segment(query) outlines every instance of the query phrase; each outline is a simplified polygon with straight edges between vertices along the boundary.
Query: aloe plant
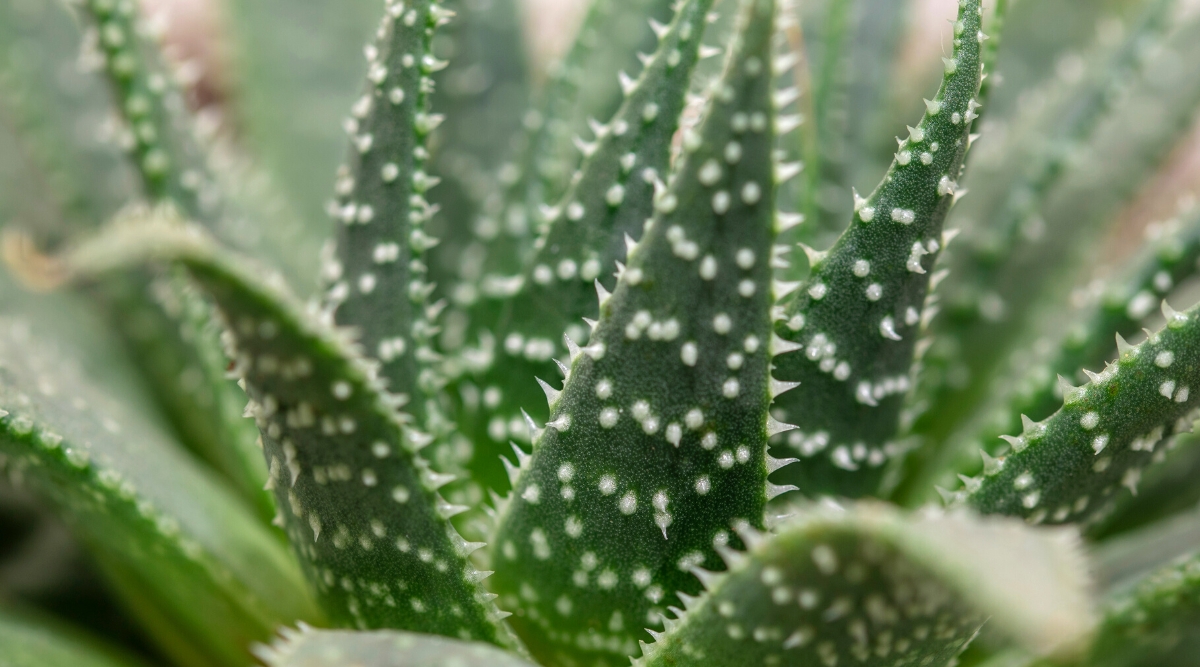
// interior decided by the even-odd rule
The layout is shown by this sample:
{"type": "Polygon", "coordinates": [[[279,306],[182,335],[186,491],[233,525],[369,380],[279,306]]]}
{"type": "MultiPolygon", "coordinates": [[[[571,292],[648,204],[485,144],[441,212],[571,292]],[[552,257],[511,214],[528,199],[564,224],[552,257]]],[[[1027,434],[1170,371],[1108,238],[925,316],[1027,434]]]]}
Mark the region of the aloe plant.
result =
{"type": "Polygon", "coordinates": [[[937,61],[914,60],[901,28],[909,3],[832,0],[797,6],[783,0],[592,0],[574,45],[541,78],[522,51],[516,1],[386,0],[382,8],[347,2],[333,15],[230,2],[224,128],[212,129],[173,44],[128,0],[79,0],[70,13],[34,2],[0,6],[0,165],[6,272],[0,290],[0,471],[9,494],[0,497],[0,664],[370,666],[999,665],[1194,665],[1200,620],[1194,520],[1195,419],[1200,416],[1200,305],[1177,311],[1200,267],[1200,218],[1185,201],[1138,254],[1103,250],[1102,222],[1127,239],[1133,193],[1167,188],[1182,161],[1167,155],[1200,101],[1200,18],[1171,0],[1096,3],[1097,35],[1034,30],[1080,13],[1071,2],[957,2],[937,61]],[[88,561],[63,566],[28,534],[30,505],[61,520],[88,561]],[[341,165],[324,160],[338,119],[320,117],[343,94],[348,140],[341,165]],[[315,165],[332,178],[324,208],[311,187],[315,165]],[[323,52],[291,62],[289,34],[323,52]],[[345,75],[359,50],[366,58],[357,94],[345,75]],[[100,582],[102,597],[82,597],[78,581],[100,582]],[[89,75],[73,72],[80,41],[89,75]],[[955,205],[974,188],[980,205],[955,205]]]}

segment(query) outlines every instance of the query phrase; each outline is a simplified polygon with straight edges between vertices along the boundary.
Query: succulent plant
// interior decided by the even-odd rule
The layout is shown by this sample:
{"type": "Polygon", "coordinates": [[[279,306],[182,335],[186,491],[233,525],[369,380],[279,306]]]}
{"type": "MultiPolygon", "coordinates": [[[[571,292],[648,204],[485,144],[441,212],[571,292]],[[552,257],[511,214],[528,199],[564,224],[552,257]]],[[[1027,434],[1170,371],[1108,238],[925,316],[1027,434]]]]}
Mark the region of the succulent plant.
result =
{"type": "Polygon", "coordinates": [[[1085,22],[1076,3],[957,0],[935,73],[896,57],[908,4],[894,0],[591,0],[575,43],[539,83],[524,62],[517,0],[311,3],[229,0],[227,82],[195,77],[149,11],[131,0],[79,0],[63,9],[22,0],[0,6],[0,158],[6,275],[0,285],[0,665],[137,665],[319,667],[807,665],[1200,665],[1199,450],[1190,431],[1200,412],[1200,307],[1175,311],[1200,272],[1200,215],[1186,197],[1173,209],[1159,203],[1188,168],[1183,137],[1200,101],[1200,16],[1176,0],[1092,2],[1085,22]],[[345,83],[364,16],[377,21],[356,99],[345,83]],[[346,99],[348,146],[335,172],[335,129],[318,127],[329,101],[346,99]],[[1144,208],[1163,215],[1141,252],[1123,252],[1144,208]],[[221,123],[202,103],[220,85],[221,123]]]}

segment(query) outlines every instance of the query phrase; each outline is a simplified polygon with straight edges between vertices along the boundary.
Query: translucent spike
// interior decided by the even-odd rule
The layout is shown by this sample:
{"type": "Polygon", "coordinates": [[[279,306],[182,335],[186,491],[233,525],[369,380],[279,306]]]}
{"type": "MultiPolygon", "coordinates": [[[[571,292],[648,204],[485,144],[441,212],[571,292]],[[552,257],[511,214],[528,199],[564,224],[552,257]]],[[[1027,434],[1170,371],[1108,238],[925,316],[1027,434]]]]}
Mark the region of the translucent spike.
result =
{"type": "Polygon", "coordinates": [[[505,611],[501,610],[497,610],[493,613],[493,617],[497,620],[503,620],[513,615],[512,612],[505,611]]]}
{"type": "Polygon", "coordinates": [[[1136,352],[1136,348],[1128,343],[1120,333],[1116,333],[1116,340],[1119,356],[1124,356],[1132,352],[1136,352]]]}
{"type": "Polygon", "coordinates": [[[804,347],[802,344],[786,340],[780,337],[776,334],[772,332],[771,345],[771,354],[778,355],[801,349],[804,347]]]}
{"type": "Polygon", "coordinates": [[[468,506],[453,504],[439,498],[436,508],[438,513],[442,518],[447,519],[462,513],[470,509],[468,506]]]}
{"type": "MultiPolygon", "coordinates": [[[[530,454],[526,454],[515,442],[509,442],[516,456],[518,467],[524,469],[532,457],[530,454]]],[[[530,419],[527,416],[526,419],[530,419]]]]}
{"type": "Polygon", "coordinates": [[[665,636],[666,632],[660,632],[647,628],[646,627],[645,631],[652,636],[655,643],[657,643],[665,636]]]}
{"type": "Polygon", "coordinates": [[[946,506],[954,505],[960,500],[960,493],[950,491],[940,486],[935,485],[934,489],[938,492],[946,506]]]}
{"type": "Polygon", "coordinates": [[[785,183],[800,173],[803,168],[803,162],[777,163],[775,170],[775,178],[777,184],[785,183]]]}
{"type": "Polygon", "coordinates": [[[422,478],[428,488],[435,490],[457,479],[456,475],[438,473],[432,470],[427,469],[422,472],[422,478]]]}
{"type": "Polygon", "coordinates": [[[785,432],[798,428],[794,425],[784,423],[777,420],[768,414],[767,421],[767,429],[768,437],[784,432],[785,432]]]}
{"type": "Polygon", "coordinates": [[[542,429],[536,426],[535,422],[533,420],[523,408],[522,408],[521,412],[530,434],[530,442],[536,442],[541,435],[542,429]]]}
{"type": "Polygon", "coordinates": [[[659,40],[665,37],[669,30],[668,26],[661,23],[654,19],[649,19],[649,25],[659,40]]]}
{"type": "Polygon", "coordinates": [[[723,48],[716,46],[702,45],[699,50],[699,59],[702,60],[717,56],[723,53],[723,48]]]}
{"type": "Polygon", "coordinates": [[[944,229],[941,235],[941,243],[943,250],[960,234],[961,230],[957,227],[952,229],[944,229]]]}
{"type": "Polygon", "coordinates": [[[568,336],[564,335],[564,341],[568,349],[571,362],[574,362],[581,352],[581,350],[577,344],[568,336]]]}
{"type": "Polygon", "coordinates": [[[1088,377],[1090,381],[1094,383],[1098,383],[1102,382],[1104,378],[1100,375],[1087,369],[1083,369],[1083,373],[1088,377]]]}
{"type": "Polygon", "coordinates": [[[623,92],[626,96],[630,95],[636,87],[636,81],[623,71],[618,73],[619,82],[623,92]]]}
{"type": "Polygon", "coordinates": [[[968,150],[971,148],[975,140],[976,140],[982,135],[979,133],[970,133],[968,136],[968,150]]]}
{"type": "Polygon", "coordinates": [[[1000,472],[1003,468],[1004,460],[990,456],[985,450],[980,449],[980,454],[983,461],[984,468],[983,469],[985,476],[992,476],[1000,472]]]}
{"type": "Polygon", "coordinates": [[[627,254],[627,256],[631,255],[637,247],[637,243],[627,232],[624,236],[624,240],[627,254]]]}
{"type": "Polygon", "coordinates": [[[406,438],[414,450],[418,450],[422,449],[430,444],[434,441],[434,436],[417,430],[411,427],[406,433],[406,438]]]}
{"type": "Polygon", "coordinates": [[[798,243],[799,247],[804,251],[809,261],[810,265],[814,267],[824,260],[828,254],[828,251],[818,251],[803,243],[798,243]]]}
{"type": "Polygon", "coordinates": [[[751,550],[756,548],[764,542],[767,538],[766,534],[758,530],[745,521],[738,521],[733,526],[734,531],[742,540],[745,544],[747,548],[751,550]]]}
{"type": "Polygon", "coordinates": [[[1020,414],[1023,430],[1022,435],[1028,440],[1033,440],[1039,438],[1044,434],[1045,428],[1044,424],[1034,421],[1025,414],[1020,414]]]}
{"type": "Polygon", "coordinates": [[[770,397],[773,399],[782,394],[787,392],[799,385],[799,382],[780,381],[772,377],[770,378],[769,387],[770,397]]]}
{"type": "Polygon", "coordinates": [[[782,90],[776,91],[773,96],[774,105],[778,108],[783,108],[795,101],[799,98],[800,92],[797,87],[793,86],[782,90]]]}
{"type": "Polygon", "coordinates": [[[505,456],[499,456],[505,468],[510,484],[515,487],[520,474],[520,467],[513,464],[505,456]]]}
{"type": "Polygon", "coordinates": [[[968,493],[975,493],[982,485],[982,479],[970,477],[959,473],[958,477],[963,482],[964,486],[968,493]]]}
{"type": "Polygon", "coordinates": [[[798,461],[800,459],[794,458],[773,458],[768,453],[765,457],[767,473],[770,474],[786,466],[798,461]]]}
{"type": "Polygon", "coordinates": [[[674,615],[674,618],[670,618],[664,615],[662,617],[664,627],[668,632],[674,630],[679,625],[681,620],[686,616],[686,611],[675,606],[668,606],[668,610],[674,615]]]}
{"type": "Polygon", "coordinates": [[[951,205],[953,206],[957,204],[957,202],[969,192],[968,188],[956,188],[954,192],[951,205]]]}
{"type": "Polygon", "coordinates": [[[1187,316],[1178,312],[1168,304],[1165,298],[1161,303],[1161,311],[1165,319],[1168,328],[1175,329],[1187,322],[1187,316]]]}
{"type": "MultiPolygon", "coordinates": [[[[478,570],[471,567],[465,574],[468,581],[472,583],[478,583],[490,577],[495,572],[488,570],[478,570]]],[[[477,544],[481,546],[487,546],[483,543],[467,543],[473,545],[477,544]]]]}
{"type": "Polygon", "coordinates": [[[586,318],[582,318],[589,327],[590,331],[594,332],[599,321],[592,319],[588,318],[584,317],[586,318]]]}
{"type": "Polygon", "coordinates": [[[774,295],[776,299],[781,299],[798,289],[802,285],[802,281],[791,281],[773,280],[772,284],[774,295]]]}
{"type": "Polygon", "coordinates": [[[918,340],[914,348],[914,356],[917,360],[923,358],[935,341],[932,337],[927,336],[918,340]]]}
{"type": "Polygon", "coordinates": [[[479,592],[476,597],[479,601],[485,603],[490,602],[496,599],[498,595],[494,593],[484,592],[479,592]]]}
{"type": "Polygon", "coordinates": [[[710,590],[720,581],[721,577],[720,573],[710,571],[697,567],[692,567],[690,571],[701,583],[706,590],[710,590]]]}
{"type": "Polygon", "coordinates": [[[551,421],[547,422],[546,426],[551,427],[560,432],[568,430],[570,423],[570,417],[566,413],[551,421]]]}
{"type": "Polygon", "coordinates": [[[702,598],[698,596],[692,596],[682,592],[677,592],[676,594],[684,606],[685,611],[690,611],[694,610],[701,600],[702,598]]]}
{"type": "Polygon", "coordinates": [[[747,559],[746,555],[726,545],[716,545],[715,547],[718,554],[725,563],[727,568],[731,570],[739,567],[744,564],[747,559]]]}
{"type": "Polygon", "coordinates": [[[1061,375],[1058,375],[1058,387],[1062,394],[1065,404],[1071,404],[1083,397],[1086,393],[1086,387],[1075,387],[1061,375]]]}
{"type": "Polygon", "coordinates": [[[804,222],[805,218],[803,214],[797,213],[790,213],[781,211],[777,211],[776,215],[777,231],[781,233],[791,229],[804,222]]]}
{"type": "Polygon", "coordinates": [[[595,287],[598,298],[599,305],[602,309],[612,294],[597,280],[595,282],[595,287]]]}
{"type": "Polygon", "coordinates": [[[936,290],[940,284],[950,273],[950,269],[944,268],[933,273],[930,278],[930,290],[936,290]]]}
{"type": "Polygon", "coordinates": [[[773,71],[777,76],[787,73],[790,69],[796,65],[799,59],[799,54],[792,52],[791,52],[776,58],[773,63],[773,71]]]}
{"type": "Polygon", "coordinates": [[[577,136],[573,138],[573,140],[575,146],[585,158],[589,157],[594,154],[598,147],[598,144],[594,142],[588,142],[577,136]]]}
{"type": "Polygon", "coordinates": [[[1021,452],[1028,446],[1028,442],[1023,436],[1001,435],[999,437],[1010,445],[1014,452],[1021,452]]]}
{"type": "Polygon", "coordinates": [[[535,378],[545,393],[547,399],[548,405],[552,406],[558,399],[561,394],[561,391],[554,388],[540,378],[535,378]]]}
{"type": "Polygon", "coordinates": [[[636,55],[643,66],[649,66],[653,59],[652,54],[638,52],[636,55]]]}
{"type": "Polygon", "coordinates": [[[569,377],[570,373],[570,367],[565,364],[560,360],[556,359],[552,359],[558,368],[565,378],[569,377]]]}
{"type": "Polygon", "coordinates": [[[775,125],[776,134],[781,136],[790,133],[800,126],[803,121],[803,116],[798,114],[793,115],[781,115],[776,118],[775,125]]]}
{"type": "Polygon", "coordinates": [[[589,127],[592,131],[595,138],[598,139],[605,137],[609,131],[609,127],[594,118],[590,117],[587,120],[589,127]]]}
{"type": "Polygon", "coordinates": [[[857,212],[865,206],[868,200],[860,195],[855,188],[852,188],[852,194],[854,203],[853,206],[854,211],[857,212]]]}
{"type": "Polygon", "coordinates": [[[767,481],[766,486],[766,491],[767,499],[771,500],[786,492],[798,490],[798,487],[791,485],[777,485],[767,481]]]}

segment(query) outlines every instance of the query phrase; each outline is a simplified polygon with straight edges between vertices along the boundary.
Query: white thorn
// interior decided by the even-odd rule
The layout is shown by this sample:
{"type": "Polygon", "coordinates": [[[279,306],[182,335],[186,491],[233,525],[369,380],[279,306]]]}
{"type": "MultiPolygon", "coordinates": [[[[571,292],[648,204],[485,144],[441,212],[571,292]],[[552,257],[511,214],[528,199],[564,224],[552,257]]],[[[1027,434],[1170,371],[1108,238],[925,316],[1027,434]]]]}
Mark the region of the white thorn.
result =
{"type": "Polygon", "coordinates": [[[781,136],[788,134],[800,126],[803,121],[803,116],[798,114],[792,115],[781,115],[776,118],[775,125],[776,134],[781,136]]]}
{"type": "Polygon", "coordinates": [[[801,344],[783,339],[773,332],[771,340],[771,354],[775,356],[801,349],[805,346],[801,344]]]}
{"type": "Polygon", "coordinates": [[[767,427],[768,437],[784,432],[796,429],[797,425],[787,424],[779,421],[768,414],[767,421],[767,427]]]}
{"type": "Polygon", "coordinates": [[[781,381],[771,376],[769,384],[769,393],[771,398],[773,399],[780,395],[789,391],[800,385],[800,382],[781,381]]]}
{"type": "Polygon", "coordinates": [[[767,499],[771,500],[786,492],[798,490],[798,487],[794,485],[777,485],[767,481],[766,488],[765,486],[767,499]]]}
{"type": "Polygon", "coordinates": [[[624,240],[627,254],[627,257],[632,254],[637,247],[637,243],[627,232],[624,236],[624,240]]]}
{"type": "Polygon", "coordinates": [[[561,393],[561,391],[554,388],[540,378],[535,378],[545,393],[547,399],[548,405],[552,406],[558,399],[561,393]]]}
{"type": "Polygon", "coordinates": [[[577,344],[568,336],[564,334],[564,340],[569,352],[570,361],[574,362],[581,352],[581,350],[577,344]]]}
{"type": "Polygon", "coordinates": [[[781,299],[798,289],[802,285],[802,281],[789,281],[773,280],[772,283],[775,299],[781,299]]]}
{"type": "Polygon", "coordinates": [[[807,257],[811,267],[815,267],[823,261],[828,256],[828,251],[820,251],[816,250],[804,243],[798,243],[799,247],[803,250],[807,257]]]}
{"type": "Polygon", "coordinates": [[[772,457],[768,454],[766,457],[766,467],[768,474],[770,474],[790,464],[797,462],[800,459],[794,458],[776,458],[772,457]]]}
{"type": "Polygon", "coordinates": [[[669,30],[668,26],[661,23],[654,19],[650,19],[649,24],[658,39],[665,37],[669,30]]]}
{"type": "Polygon", "coordinates": [[[805,216],[799,213],[791,213],[780,211],[776,212],[777,231],[780,233],[784,232],[804,222],[805,216]]]}
{"type": "Polygon", "coordinates": [[[611,293],[596,279],[594,282],[596,291],[598,298],[599,306],[602,308],[611,296],[611,293]]]}
{"type": "Polygon", "coordinates": [[[624,95],[629,96],[637,86],[636,81],[623,71],[618,72],[618,80],[624,95]]]}
{"type": "Polygon", "coordinates": [[[776,165],[775,176],[777,184],[785,183],[800,173],[803,168],[803,163],[798,161],[787,163],[779,163],[776,165]]]}
{"type": "Polygon", "coordinates": [[[721,577],[719,573],[710,571],[697,567],[692,567],[690,571],[701,583],[706,590],[711,590],[717,583],[721,577]]]}

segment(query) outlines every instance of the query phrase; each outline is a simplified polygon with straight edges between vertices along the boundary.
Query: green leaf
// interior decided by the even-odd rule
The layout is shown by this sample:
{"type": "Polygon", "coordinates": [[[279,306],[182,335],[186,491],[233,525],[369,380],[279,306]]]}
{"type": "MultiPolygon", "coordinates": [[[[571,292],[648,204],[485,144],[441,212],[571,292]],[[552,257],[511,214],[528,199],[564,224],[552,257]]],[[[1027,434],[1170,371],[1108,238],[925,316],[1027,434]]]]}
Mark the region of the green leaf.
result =
{"type": "Polygon", "coordinates": [[[1041,343],[1019,352],[1023,361],[1006,377],[999,379],[990,399],[982,404],[975,418],[963,425],[937,453],[913,483],[924,485],[927,496],[933,493],[931,484],[953,485],[955,473],[975,475],[982,465],[978,452],[981,447],[995,457],[1005,445],[1000,436],[1022,427],[1022,415],[1039,420],[1051,415],[1061,404],[1062,397],[1056,378],[1062,376],[1086,382],[1085,368],[1098,368],[1115,353],[1114,336],[1122,337],[1116,345],[1124,345],[1124,338],[1133,336],[1161,298],[1197,272],[1200,258],[1200,213],[1192,212],[1148,228],[1148,247],[1084,307],[1065,318],[1070,326],[1059,333],[1054,344],[1041,343]]]}
{"type": "Polygon", "coordinates": [[[157,426],[132,409],[139,401],[118,401],[120,385],[95,385],[79,371],[70,351],[49,345],[45,331],[34,331],[22,321],[7,319],[0,326],[0,467],[11,481],[27,486],[51,502],[84,543],[130,607],[172,657],[186,665],[243,665],[249,642],[265,639],[277,624],[316,616],[296,564],[239,500],[180,450],[157,426]]]}
{"type": "Polygon", "coordinates": [[[1063,408],[1041,423],[1027,420],[1021,435],[1004,437],[1012,449],[998,460],[987,457],[983,476],[964,479],[966,501],[983,512],[1022,516],[1032,523],[1094,522],[1111,509],[1120,492],[1136,492],[1142,468],[1151,462],[1158,447],[1179,430],[1190,430],[1200,397],[1191,393],[1190,386],[1200,387],[1200,306],[1179,314],[1163,301],[1162,309],[1168,324],[1140,345],[1123,347],[1117,359],[1083,387],[1073,387],[1062,380],[1063,408]]]}
{"type": "Polygon", "coordinates": [[[1106,602],[1088,664],[1103,667],[1138,665],[1188,664],[1195,661],[1197,641],[1196,628],[1200,620],[1200,555],[1191,555],[1155,571],[1140,580],[1128,590],[1111,596],[1106,602]]]}
{"type": "Polygon", "coordinates": [[[419,384],[423,364],[418,359],[429,359],[428,338],[430,327],[420,308],[433,286],[424,282],[423,250],[433,244],[422,228],[434,211],[422,195],[438,181],[423,170],[428,156],[424,140],[441,119],[428,111],[433,81],[429,75],[444,65],[433,58],[430,49],[435,27],[449,20],[449,12],[435,0],[422,0],[411,3],[390,3],[383,15],[375,44],[367,48],[368,70],[365,91],[352,108],[348,129],[352,130],[347,164],[339,169],[336,186],[337,254],[323,269],[323,277],[331,282],[325,303],[339,325],[355,327],[365,352],[381,362],[380,372],[390,391],[403,398],[420,427],[426,423],[426,392],[433,388],[419,384]]]}
{"type": "Polygon", "coordinates": [[[781,490],[765,482],[768,472],[783,463],[766,457],[766,438],[778,425],[766,414],[774,387],[769,378],[774,175],[771,153],[774,144],[771,64],[774,6],[769,0],[744,1],[739,34],[696,140],[688,139],[672,183],[655,198],[656,215],[630,256],[612,295],[600,287],[600,317],[587,348],[575,348],[563,391],[546,386],[552,420],[535,432],[532,458],[519,452],[522,473],[513,470],[514,494],[501,508],[493,561],[497,571],[491,587],[519,614],[511,620],[536,657],[551,663],[619,664],[635,652],[641,628],[654,623],[679,591],[697,593],[700,584],[687,572],[691,566],[720,564],[712,543],[733,540],[727,529],[736,518],[760,527],[766,501],[781,490]]]}
{"type": "Polygon", "coordinates": [[[948,262],[952,277],[943,296],[947,316],[938,320],[916,400],[916,431],[939,442],[975,412],[990,387],[1003,383],[996,377],[1005,360],[1048,330],[1038,326],[1050,318],[1053,333],[1065,325],[1055,316],[1065,311],[1069,289],[1088,279],[1094,267],[1100,230],[1153,174],[1191,124],[1200,93],[1200,81],[1169,63],[1197,61],[1200,20],[1169,22],[1170,11],[1153,2],[1142,8],[1143,18],[1116,47],[1102,41],[1082,58],[1065,61],[1100,64],[1083,68],[1081,79],[1068,85],[1053,79],[1040,91],[1049,101],[1036,112],[1011,117],[1006,135],[994,135],[1000,142],[989,145],[985,135],[965,185],[973,191],[955,215],[964,232],[948,262]],[[1163,20],[1171,28],[1162,33],[1163,20]]]}
{"type": "Polygon", "coordinates": [[[3,663],[4,667],[59,667],[65,665],[76,667],[131,667],[141,663],[71,629],[36,618],[0,609],[0,644],[3,648],[3,663]]]}
{"type": "Polygon", "coordinates": [[[147,196],[154,200],[171,200],[189,216],[213,225],[221,216],[212,178],[205,165],[205,158],[195,140],[185,109],[186,105],[155,45],[145,37],[147,33],[136,4],[109,0],[84,0],[77,6],[90,27],[84,39],[84,58],[86,63],[103,70],[115,98],[115,106],[126,124],[131,142],[130,156],[140,176],[147,196]]]}
{"type": "Polygon", "coordinates": [[[931,285],[940,277],[929,272],[948,239],[942,232],[944,218],[960,193],[956,183],[967,150],[981,74],[981,10],[978,0],[962,0],[955,28],[954,57],[946,58],[942,86],[920,123],[910,130],[885,178],[868,199],[856,198],[854,220],[832,249],[820,253],[807,248],[812,274],[782,306],[775,329],[794,352],[779,357],[775,377],[801,385],[779,399],[776,417],[797,424],[798,430],[786,435],[786,445],[803,458],[780,478],[798,485],[805,493],[859,496],[877,492],[887,462],[905,449],[896,435],[920,333],[936,309],[926,298],[931,285]]]}
{"type": "Polygon", "coordinates": [[[418,452],[430,439],[410,425],[412,417],[400,411],[403,401],[383,388],[377,364],[361,356],[347,330],[333,329],[291,297],[279,278],[264,278],[221,252],[199,228],[181,226],[169,218],[150,218],[118,226],[79,250],[71,259],[76,270],[91,273],[151,260],[181,262],[212,298],[226,323],[225,344],[251,400],[247,410],[258,423],[282,524],[324,608],[336,623],[364,628],[394,627],[509,645],[515,644],[480,581],[488,574],[477,571],[466,556],[483,545],[465,542],[448,522],[448,517],[464,509],[445,502],[436,490],[453,478],[433,472],[418,452]]]}
{"type": "MultiPolygon", "coordinates": [[[[471,465],[474,478],[492,489],[505,487],[499,456],[508,452],[509,438],[527,443],[530,437],[520,412],[541,405],[544,395],[534,378],[554,378],[559,373],[550,358],[568,354],[564,336],[585,345],[590,334],[582,318],[596,315],[596,281],[611,290],[617,281],[607,271],[626,258],[626,238],[640,238],[646,220],[652,215],[656,184],[668,171],[672,144],[686,100],[691,76],[697,61],[711,0],[689,0],[681,5],[638,80],[631,84],[621,107],[607,125],[595,124],[599,140],[585,147],[590,154],[560,203],[548,228],[538,237],[535,253],[524,272],[508,285],[518,287],[485,292],[471,312],[475,318],[500,317],[482,345],[464,350],[451,362],[472,375],[458,388],[465,410],[458,421],[477,449],[471,465]],[[481,391],[489,395],[485,402],[477,394],[481,391]]],[[[546,414],[540,409],[534,412],[541,419],[546,414]]]]}
{"type": "Polygon", "coordinates": [[[486,644],[453,640],[429,635],[392,631],[355,632],[314,630],[302,625],[299,631],[284,628],[281,638],[269,647],[262,647],[258,652],[259,656],[268,667],[339,667],[348,663],[365,667],[533,667],[530,662],[486,644]]]}
{"type": "MultiPolygon", "coordinates": [[[[634,53],[652,49],[657,36],[648,21],[669,21],[675,0],[593,0],[576,40],[561,62],[552,67],[538,104],[524,116],[527,131],[520,140],[514,161],[503,165],[492,180],[498,180],[501,187],[489,193],[479,219],[472,221],[474,240],[456,260],[459,279],[449,294],[456,307],[470,308],[477,298],[521,274],[534,247],[534,239],[549,221],[544,214],[563,194],[581,158],[577,145],[592,119],[611,118],[623,102],[622,75],[638,65],[634,53]]],[[[455,350],[474,339],[499,319],[499,313],[475,314],[456,330],[441,339],[446,350],[455,350]]]]}
{"type": "Polygon", "coordinates": [[[746,553],[722,549],[730,570],[725,573],[698,572],[708,590],[701,598],[684,598],[687,606],[635,663],[638,667],[771,664],[783,666],[855,664],[883,667],[897,664],[948,665],[967,646],[988,618],[1008,636],[1031,650],[1065,656],[1082,650],[1092,625],[1085,564],[1072,532],[1031,531],[1013,522],[981,519],[968,515],[905,516],[883,505],[867,504],[851,508],[803,506],[768,536],[744,527],[739,532],[749,547],[746,553]]]}
{"type": "Polygon", "coordinates": [[[44,245],[54,245],[110,216],[135,190],[134,177],[114,143],[106,140],[101,119],[110,107],[108,91],[96,80],[77,68],[79,27],[67,11],[56,3],[7,2],[0,9],[0,50],[6,55],[0,61],[0,134],[3,176],[0,180],[0,221],[17,223],[44,245]]]}

